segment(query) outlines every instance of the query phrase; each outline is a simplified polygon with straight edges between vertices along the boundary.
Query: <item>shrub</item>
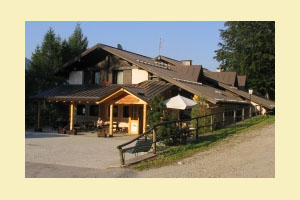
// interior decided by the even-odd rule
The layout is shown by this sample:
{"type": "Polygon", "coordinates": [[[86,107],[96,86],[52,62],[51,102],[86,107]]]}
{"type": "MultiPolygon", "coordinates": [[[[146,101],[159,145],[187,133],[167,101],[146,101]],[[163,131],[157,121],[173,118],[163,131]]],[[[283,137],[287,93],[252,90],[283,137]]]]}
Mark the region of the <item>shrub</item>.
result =
{"type": "MultiPolygon", "coordinates": [[[[149,104],[150,109],[147,115],[147,122],[151,128],[152,127],[161,122],[171,121],[177,119],[175,114],[171,112],[164,112],[165,107],[164,107],[163,103],[163,99],[164,98],[159,95],[154,95],[156,96],[153,96],[151,101],[149,104]]],[[[177,142],[177,137],[175,137],[177,129],[176,124],[177,123],[171,123],[173,124],[168,124],[157,127],[157,139],[158,141],[162,141],[165,145],[169,145],[176,144],[177,142]]]]}
{"type": "MultiPolygon", "coordinates": [[[[194,96],[193,100],[198,102],[197,103],[192,109],[191,114],[191,118],[192,118],[205,115],[210,114],[210,111],[206,102],[206,99],[203,97],[194,96]]],[[[210,116],[208,117],[206,117],[198,119],[198,126],[201,126],[209,125],[211,121],[210,116]]],[[[210,131],[210,127],[208,126],[207,127],[203,127],[199,129],[199,134],[208,132],[210,131]]],[[[196,128],[197,124],[196,120],[192,120],[192,124],[193,128],[196,128]]]]}

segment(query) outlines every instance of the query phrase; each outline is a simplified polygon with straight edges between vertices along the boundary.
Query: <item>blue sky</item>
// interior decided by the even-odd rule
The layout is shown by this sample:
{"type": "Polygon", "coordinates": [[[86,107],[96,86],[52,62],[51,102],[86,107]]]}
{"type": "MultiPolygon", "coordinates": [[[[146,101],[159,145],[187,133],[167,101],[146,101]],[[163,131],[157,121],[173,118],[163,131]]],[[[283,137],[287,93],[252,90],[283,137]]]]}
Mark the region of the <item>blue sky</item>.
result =
{"type": "MultiPolygon", "coordinates": [[[[159,53],[159,39],[162,38],[162,45],[161,54],[178,60],[191,59],[194,64],[201,64],[206,68],[213,70],[220,64],[213,58],[215,55],[214,51],[218,48],[217,44],[221,41],[219,34],[219,29],[224,29],[224,22],[151,22],[87,22],[84,21],[80,22],[84,35],[88,37],[89,47],[91,47],[98,43],[101,43],[116,47],[120,43],[124,49],[150,57],[156,57],[159,53]]],[[[30,59],[37,45],[42,43],[45,34],[51,26],[62,39],[68,38],[73,32],[77,22],[53,22],[49,21],[45,22],[35,22],[31,21],[25,23],[25,56],[30,59]]]]}

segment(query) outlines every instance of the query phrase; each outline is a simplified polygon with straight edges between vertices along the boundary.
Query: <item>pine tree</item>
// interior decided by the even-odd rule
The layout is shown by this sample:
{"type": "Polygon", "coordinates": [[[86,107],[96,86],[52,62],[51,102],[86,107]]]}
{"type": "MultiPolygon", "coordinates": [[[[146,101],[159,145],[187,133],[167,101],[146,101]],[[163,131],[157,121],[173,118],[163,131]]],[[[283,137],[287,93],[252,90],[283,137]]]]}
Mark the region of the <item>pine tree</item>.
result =
{"type": "MultiPolygon", "coordinates": [[[[163,97],[159,95],[154,95],[156,96],[153,96],[151,101],[149,105],[150,109],[148,113],[147,114],[147,124],[151,127],[159,123],[164,122],[176,120],[176,115],[172,112],[164,112],[163,97]]],[[[169,145],[174,144],[177,142],[177,138],[172,137],[175,133],[177,128],[175,123],[171,123],[173,124],[169,124],[157,127],[157,140],[162,140],[164,144],[169,145]]]]}
{"type": "Polygon", "coordinates": [[[216,51],[215,59],[221,62],[221,68],[225,71],[235,71],[242,75],[247,75],[248,87],[253,89],[260,94],[274,99],[275,95],[275,22],[269,21],[265,22],[261,21],[258,22],[254,21],[249,22],[246,21],[242,22],[226,22],[225,24],[226,30],[220,30],[220,36],[223,40],[223,42],[218,44],[221,48],[216,51]]]}
{"type": "Polygon", "coordinates": [[[57,77],[53,74],[62,67],[61,43],[60,37],[55,35],[54,31],[51,27],[45,35],[41,47],[37,46],[31,58],[31,62],[28,71],[28,75],[33,83],[30,88],[32,95],[40,92],[54,87],[64,82],[64,78],[57,77]]]}
{"type": "MultiPolygon", "coordinates": [[[[41,46],[37,46],[34,53],[32,55],[30,64],[28,70],[25,75],[25,95],[26,115],[33,116],[36,114],[34,102],[30,101],[29,97],[39,93],[43,91],[51,89],[57,86],[62,84],[65,80],[64,78],[55,76],[54,73],[62,67],[61,42],[60,37],[55,34],[53,29],[51,27],[45,35],[41,46]]],[[[54,107],[47,106],[47,109],[45,106],[45,114],[52,115],[49,111],[58,112],[54,107]]]]}
{"type": "Polygon", "coordinates": [[[86,50],[87,50],[88,42],[86,35],[85,38],[82,31],[82,30],[79,23],[78,23],[75,28],[74,32],[73,33],[69,38],[68,40],[68,44],[70,49],[70,54],[71,58],[77,56],[86,50]]]}
{"type": "Polygon", "coordinates": [[[156,124],[160,123],[163,116],[163,108],[164,110],[163,101],[163,97],[159,96],[161,95],[156,95],[154,96],[153,96],[151,101],[149,105],[150,109],[150,110],[147,114],[147,124],[151,127],[152,127],[156,124]]]}

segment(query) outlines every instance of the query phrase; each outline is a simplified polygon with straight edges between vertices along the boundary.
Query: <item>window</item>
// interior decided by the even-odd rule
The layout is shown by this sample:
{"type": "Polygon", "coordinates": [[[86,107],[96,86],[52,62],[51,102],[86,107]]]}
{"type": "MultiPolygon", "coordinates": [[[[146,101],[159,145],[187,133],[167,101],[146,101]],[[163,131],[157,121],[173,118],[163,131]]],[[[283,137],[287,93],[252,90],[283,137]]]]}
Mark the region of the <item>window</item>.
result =
{"type": "Polygon", "coordinates": [[[97,105],[90,105],[90,111],[89,115],[92,116],[98,116],[99,108],[99,106],[97,105]]]}
{"type": "Polygon", "coordinates": [[[123,106],[123,118],[128,118],[129,116],[129,106],[123,106]]]}
{"type": "MultiPolygon", "coordinates": [[[[113,108],[113,117],[116,118],[118,117],[118,105],[114,105],[113,108]]],[[[108,117],[110,117],[110,105],[108,105],[108,117]]]]}
{"type": "Polygon", "coordinates": [[[82,104],[78,104],[77,107],[77,115],[85,115],[86,111],[85,105],[82,104]]]}
{"type": "Polygon", "coordinates": [[[100,83],[100,72],[90,71],[84,71],[84,84],[87,85],[99,85],[100,83]]]}
{"type": "Polygon", "coordinates": [[[100,85],[100,72],[95,72],[95,76],[94,74],[95,78],[95,83],[96,85],[100,85]]]}
{"type": "Polygon", "coordinates": [[[123,71],[114,71],[113,74],[113,84],[123,84],[123,71]]]}
{"type": "Polygon", "coordinates": [[[234,116],[234,113],[233,108],[229,108],[231,109],[225,109],[225,116],[234,116]]]}

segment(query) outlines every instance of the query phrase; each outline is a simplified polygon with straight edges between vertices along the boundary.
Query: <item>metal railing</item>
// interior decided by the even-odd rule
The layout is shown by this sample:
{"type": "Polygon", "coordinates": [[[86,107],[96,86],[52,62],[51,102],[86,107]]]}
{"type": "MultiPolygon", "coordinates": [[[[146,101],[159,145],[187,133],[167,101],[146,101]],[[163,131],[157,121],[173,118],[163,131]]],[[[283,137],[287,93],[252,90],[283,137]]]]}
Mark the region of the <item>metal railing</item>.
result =
{"type": "MultiPolygon", "coordinates": [[[[228,110],[220,112],[208,114],[188,119],[176,120],[168,121],[159,123],[150,128],[135,138],[127,142],[117,146],[118,151],[119,149],[120,161],[121,165],[124,166],[125,162],[123,154],[124,154],[124,147],[144,137],[146,139],[152,135],[153,145],[153,154],[157,154],[157,142],[167,138],[161,138],[157,139],[157,129],[161,126],[165,126],[176,123],[176,126],[185,122],[191,122],[196,119],[196,127],[192,128],[188,126],[188,129],[178,128],[179,132],[169,136],[170,137],[187,137],[187,135],[191,135],[195,137],[195,139],[199,139],[199,131],[204,128],[209,127],[209,132],[212,132],[217,129],[223,128],[236,123],[252,117],[254,116],[261,115],[261,111],[256,110],[252,113],[251,107],[244,107],[246,108],[228,110]],[[210,118],[210,124],[200,125],[199,121],[204,118],[210,118]],[[216,121],[217,115],[221,115],[221,116],[222,120],[216,121]],[[241,110],[241,116],[236,114],[241,110]],[[248,110],[247,115],[246,114],[245,110],[248,110]]],[[[270,111],[265,114],[270,114],[274,112],[270,111]]]]}

